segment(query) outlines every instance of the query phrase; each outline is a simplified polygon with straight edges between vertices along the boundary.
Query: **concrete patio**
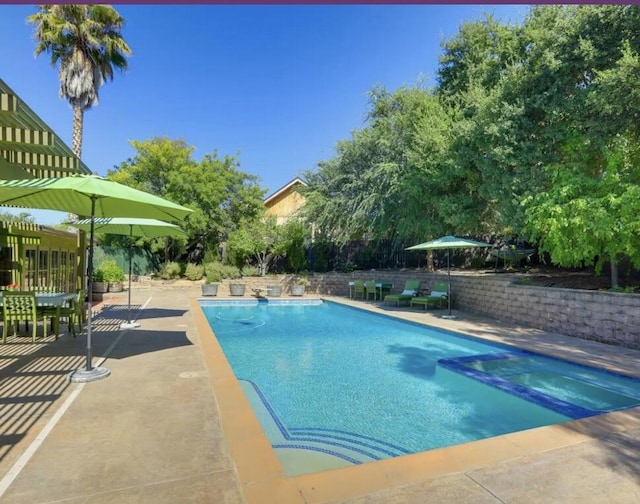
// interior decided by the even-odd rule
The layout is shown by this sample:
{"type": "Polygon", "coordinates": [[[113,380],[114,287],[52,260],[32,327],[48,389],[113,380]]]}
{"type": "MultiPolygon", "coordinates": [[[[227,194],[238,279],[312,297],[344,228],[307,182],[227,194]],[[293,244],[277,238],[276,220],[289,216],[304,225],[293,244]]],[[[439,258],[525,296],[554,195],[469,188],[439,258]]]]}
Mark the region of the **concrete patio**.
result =
{"type": "MultiPolygon", "coordinates": [[[[119,325],[126,317],[126,292],[108,299],[94,322],[94,363],[111,369],[111,377],[87,384],[68,383],[67,373],[84,366],[85,338],[64,335],[56,342],[51,336],[32,345],[29,338],[13,337],[0,348],[0,440],[0,502],[7,503],[228,503],[346,502],[353,503],[537,503],[541,502],[632,503],[640,502],[640,409],[605,415],[533,433],[517,433],[492,443],[488,440],[391,460],[395,465],[370,464],[294,478],[263,476],[268,460],[260,458],[262,447],[253,448],[253,468],[241,459],[224,419],[230,398],[218,396],[221,364],[209,349],[211,336],[201,329],[201,314],[194,313],[192,300],[200,296],[200,287],[158,286],[134,288],[132,294],[141,328],[121,331],[119,325]]],[[[442,320],[433,312],[385,307],[380,304],[335,299],[378,311],[436,325],[638,375],[640,352],[505,325],[463,313],[457,320],[442,320]]]]}

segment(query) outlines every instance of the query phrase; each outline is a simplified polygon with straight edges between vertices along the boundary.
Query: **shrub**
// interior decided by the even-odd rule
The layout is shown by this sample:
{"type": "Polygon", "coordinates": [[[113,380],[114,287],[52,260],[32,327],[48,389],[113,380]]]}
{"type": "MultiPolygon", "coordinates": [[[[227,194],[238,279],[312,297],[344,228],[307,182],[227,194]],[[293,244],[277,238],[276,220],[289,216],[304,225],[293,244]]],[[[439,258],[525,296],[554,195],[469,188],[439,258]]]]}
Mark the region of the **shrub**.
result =
{"type": "Polygon", "coordinates": [[[223,278],[234,279],[238,279],[242,277],[241,271],[238,267],[231,265],[222,265],[222,268],[223,278]]]}
{"type": "Polygon", "coordinates": [[[636,288],[633,286],[621,287],[623,286],[616,286],[609,289],[610,292],[627,293],[634,293],[636,288]]]}
{"type": "Polygon", "coordinates": [[[225,265],[218,261],[217,261],[207,263],[204,267],[204,274],[205,274],[207,283],[218,282],[224,279],[238,279],[242,276],[239,268],[232,265],[225,265]]]}
{"type": "Polygon", "coordinates": [[[102,262],[98,267],[94,276],[94,281],[115,282],[122,282],[124,279],[124,273],[122,269],[118,266],[115,260],[111,259],[107,259],[102,262]],[[96,274],[101,275],[103,280],[96,280],[96,274]]]}
{"type": "Polygon", "coordinates": [[[165,280],[179,278],[181,273],[181,265],[177,262],[166,262],[163,267],[159,274],[160,278],[165,279],[165,280]]]}
{"type": "Polygon", "coordinates": [[[197,265],[193,263],[188,263],[186,266],[184,276],[189,280],[193,281],[197,281],[202,279],[204,275],[204,267],[201,265],[197,265]]]}
{"type": "Polygon", "coordinates": [[[258,268],[253,266],[247,266],[242,269],[242,276],[260,276],[260,272],[258,268]]]}
{"type": "Polygon", "coordinates": [[[212,261],[214,262],[209,262],[204,265],[204,274],[206,278],[206,283],[219,282],[224,278],[223,271],[223,265],[218,261],[212,261]]]}
{"type": "Polygon", "coordinates": [[[485,262],[486,262],[484,257],[473,257],[470,263],[470,268],[475,269],[481,269],[485,267],[485,262]]]}

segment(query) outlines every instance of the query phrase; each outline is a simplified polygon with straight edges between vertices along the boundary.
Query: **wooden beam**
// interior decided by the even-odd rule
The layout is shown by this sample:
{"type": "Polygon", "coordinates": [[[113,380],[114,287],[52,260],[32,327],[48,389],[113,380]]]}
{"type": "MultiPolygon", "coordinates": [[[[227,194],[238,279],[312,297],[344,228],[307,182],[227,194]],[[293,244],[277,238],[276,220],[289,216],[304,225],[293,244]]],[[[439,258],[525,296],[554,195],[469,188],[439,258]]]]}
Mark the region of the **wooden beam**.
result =
{"type": "Polygon", "coordinates": [[[69,156],[49,154],[39,153],[31,153],[13,149],[0,149],[0,156],[4,158],[8,163],[19,165],[23,165],[29,168],[38,168],[56,170],[77,170],[79,167],[79,159],[74,156],[69,156]]]}
{"type": "Polygon", "coordinates": [[[13,113],[17,112],[18,108],[18,97],[14,95],[6,93],[0,93],[0,112],[8,112],[13,113]]]}
{"type": "MultiPolygon", "coordinates": [[[[15,143],[42,146],[54,146],[55,142],[54,136],[52,132],[48,131],[37,130],[13,127],[5,126],[0,126],[0,145],[7,143],[15,143]]],[[[6,145],[7,149],[12,146],[6,145]]]]}

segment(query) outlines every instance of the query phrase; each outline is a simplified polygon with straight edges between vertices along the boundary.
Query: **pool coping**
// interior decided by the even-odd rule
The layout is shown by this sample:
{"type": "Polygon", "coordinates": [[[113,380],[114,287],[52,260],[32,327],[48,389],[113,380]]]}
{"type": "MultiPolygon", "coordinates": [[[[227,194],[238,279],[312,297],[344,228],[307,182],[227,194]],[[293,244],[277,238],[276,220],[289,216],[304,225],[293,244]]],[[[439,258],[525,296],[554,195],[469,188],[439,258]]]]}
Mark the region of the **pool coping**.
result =
{"type": "MultiPolygon", "coordinates": [[[[338,469],[290,477],[286,476],[275,453],[208,323],[197,298],[192,298],[191,305],[204,359],[218,407],[223,431],[248,503],[253,504],[319,503],[353,498],[392,488],[433,480],[444,476],[468,471],[530,455],[573,445],[610,434],[640,427],[640,407],[591,417],[562,424],[532,429],[485,439],[464,444],[338,469]]],[[[330,301],[381,313],[381,306],[330,297],[323,297],[330,301]]],[[[462,331],[443,323],[440,328],[502,343],[506,342],[504,338],[483,336],[467,330],[462,331]]],[[[406,318],[403,309],[389,315],[414,322],[417,317],[406,318]]],[[[417,323],[434,326],[432,318],[417,323]]],[[[552,347],[548,344],[547,355],[554,356],[552,347]]],[[[593,365],[586,355],[582,363],[593,365]]],[[[609,366],[612,371],[621,372],[614,366],[609,366]]]]}

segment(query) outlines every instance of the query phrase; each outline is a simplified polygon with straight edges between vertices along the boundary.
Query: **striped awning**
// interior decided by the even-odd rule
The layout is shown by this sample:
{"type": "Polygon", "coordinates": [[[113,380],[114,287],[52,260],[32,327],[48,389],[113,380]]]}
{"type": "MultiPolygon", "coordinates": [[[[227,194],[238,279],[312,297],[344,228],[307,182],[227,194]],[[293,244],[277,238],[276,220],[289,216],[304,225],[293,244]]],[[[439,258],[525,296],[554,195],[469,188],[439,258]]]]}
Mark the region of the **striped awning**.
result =
{"type": "Polygon", "coordinates": [[[53,131],[26,104],[19,96],[0,79],[0,179],[44,178],[61,177],[74,174],[91,174],[91,171],[53,131]]]}

